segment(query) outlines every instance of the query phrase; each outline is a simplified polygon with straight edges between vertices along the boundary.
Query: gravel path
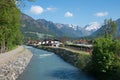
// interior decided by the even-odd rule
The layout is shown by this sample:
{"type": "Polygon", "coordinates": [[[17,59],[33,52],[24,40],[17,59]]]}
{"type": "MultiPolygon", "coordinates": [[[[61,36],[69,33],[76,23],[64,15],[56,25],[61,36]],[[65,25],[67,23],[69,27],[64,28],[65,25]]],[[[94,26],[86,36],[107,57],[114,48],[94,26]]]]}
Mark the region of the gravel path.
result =
{"type": "Polygon", "coordinates": [[[22,52],[26,50],[23,46],[17,46],[19,47],[11,51],[5,53],[1,53],[0,56],[0,66],[1,66],[12,60],[16,59],[18,55],[19,57],[22,53],[22,52]]]}
{"type": "Polygon", "coordinates": [[[0,80],[16,80],[19,75],[23,72],[29,63],[32,57],[32,53],[28,50],[22,46],[17,46],[19,47],[11,51],[4,53],[0,54],[0,80]]]}

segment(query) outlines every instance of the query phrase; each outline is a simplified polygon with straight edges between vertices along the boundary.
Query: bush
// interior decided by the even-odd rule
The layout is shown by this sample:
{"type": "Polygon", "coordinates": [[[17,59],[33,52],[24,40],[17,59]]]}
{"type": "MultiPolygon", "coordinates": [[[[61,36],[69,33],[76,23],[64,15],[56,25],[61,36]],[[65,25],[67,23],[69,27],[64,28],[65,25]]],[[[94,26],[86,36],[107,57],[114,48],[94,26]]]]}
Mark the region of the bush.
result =
{"type": "Polygon", "coordinates": [[[119,78],[118,79],[120,72],[120,60],[118,54],[119,54],[118,51],[119,53],[120,43],[118,41],[114,40],[111,39],[113,38],[99,38],[95,40],[94,47],[92,54],[91,62],[89,62],[89,68],[90,72],[91,72],[100,80],[118,80],[119,78]]]}

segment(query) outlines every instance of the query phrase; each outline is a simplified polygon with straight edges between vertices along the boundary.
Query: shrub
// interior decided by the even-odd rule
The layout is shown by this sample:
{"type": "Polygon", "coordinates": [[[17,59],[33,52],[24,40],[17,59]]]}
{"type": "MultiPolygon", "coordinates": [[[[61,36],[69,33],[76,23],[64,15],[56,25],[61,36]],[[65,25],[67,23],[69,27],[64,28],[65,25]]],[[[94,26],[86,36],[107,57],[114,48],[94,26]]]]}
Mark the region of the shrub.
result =
{"type": "Polygon", "coordinates": [[[120,60],[118,54],[120,53],[118,53],[120,46],[119,42],[115,40],[111,40],[113,39],[109,37],[110,38],[106,37],[108,38],[99,38],[95,40],[94,47],[92,54],[91,62],[89,63],[90,69],[89,67],[90,72],[91,72],[100,80],[118,80],[119,78],[118,79],[119,75],[118,75],[120,72],[120,60]]]}

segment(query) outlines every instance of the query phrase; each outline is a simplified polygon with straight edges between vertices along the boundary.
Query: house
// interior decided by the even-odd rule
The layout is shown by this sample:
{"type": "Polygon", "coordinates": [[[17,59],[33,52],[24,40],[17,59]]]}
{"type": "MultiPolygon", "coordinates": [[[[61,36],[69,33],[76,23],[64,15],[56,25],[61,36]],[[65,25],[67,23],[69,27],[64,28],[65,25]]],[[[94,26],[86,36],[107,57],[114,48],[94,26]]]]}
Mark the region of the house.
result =
{"type": "Polygon", "coordinates": [[[37,40],[35,41],[34,42],[35,47],[36,46],[41,45],[41,41],[37,40]]]}
{"type": "Polygon", "coordinates": [[[86,40],[81,40],[83,39],[79,40],[75,40],[74,43],[75,44],[87,44],[89,42],[86,40]]]}
{"type": "Polygon", "coordinates": [[[39,40],[30,40],[26,43],[29,45],[35,45],[33,46],[41,45],[41,41],[39,40]]]}
{"type": "Polygon", "coordinates": [[[55,39],[52,41],[52,47],[60,47],[61,43],[62,44],[59,40],[55,39]]]}
{"type": "Polygon", "coordinates": [[[43,39],[42,45],[45,46],[58,47],[62,44],[59,40],[55,39],[45,39],[44,41],[43,39]]]}

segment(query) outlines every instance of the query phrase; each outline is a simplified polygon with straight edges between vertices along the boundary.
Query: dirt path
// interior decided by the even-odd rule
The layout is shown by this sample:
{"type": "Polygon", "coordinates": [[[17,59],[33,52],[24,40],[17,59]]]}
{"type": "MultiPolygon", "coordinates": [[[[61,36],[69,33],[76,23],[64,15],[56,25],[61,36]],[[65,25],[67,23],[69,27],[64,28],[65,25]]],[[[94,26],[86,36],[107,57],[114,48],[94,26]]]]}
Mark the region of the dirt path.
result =
{"type": "Polygon", "coordinates": [[[89,54],[87,55],[91,54],[88,52],[77,50],[71,48],[59,47],[61,48],[69,51],[78,53],[83,54],[89,54]]]}

